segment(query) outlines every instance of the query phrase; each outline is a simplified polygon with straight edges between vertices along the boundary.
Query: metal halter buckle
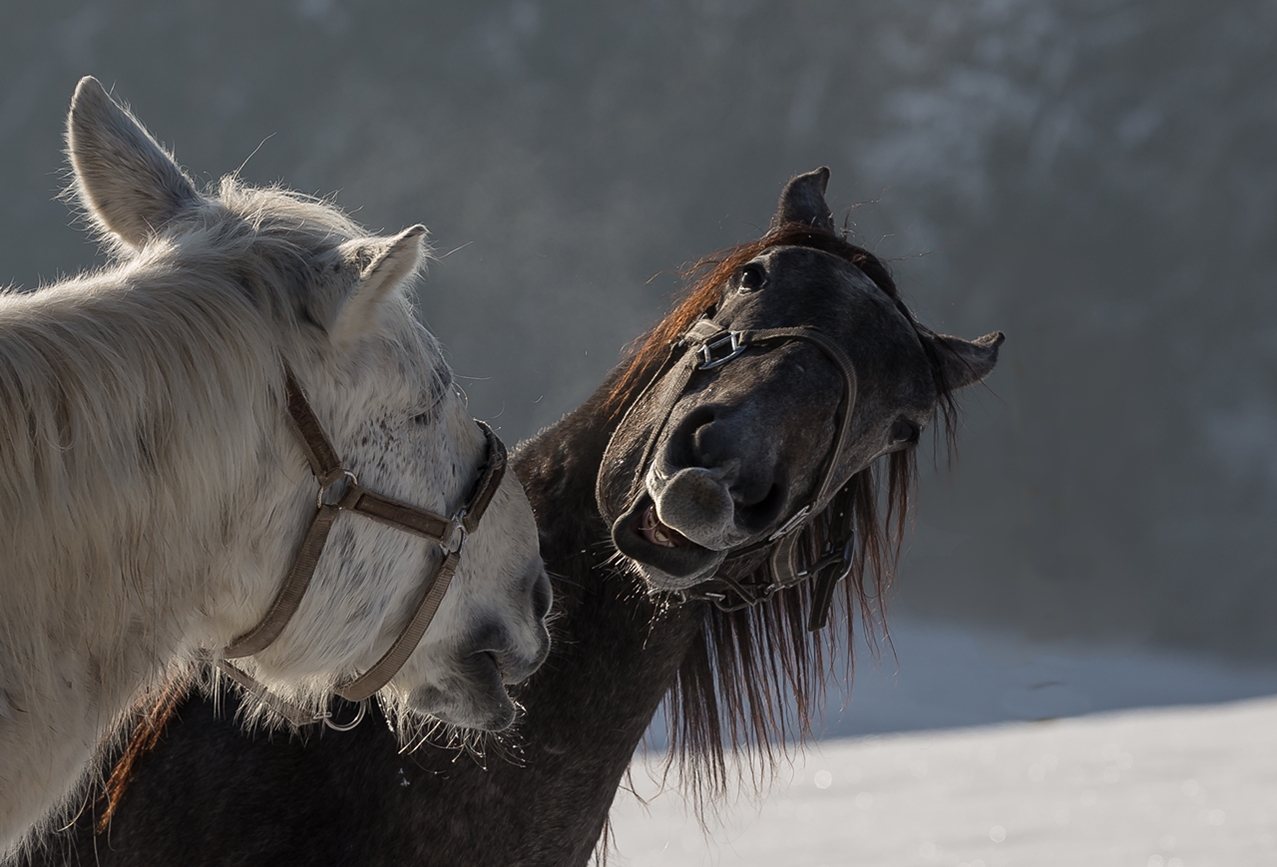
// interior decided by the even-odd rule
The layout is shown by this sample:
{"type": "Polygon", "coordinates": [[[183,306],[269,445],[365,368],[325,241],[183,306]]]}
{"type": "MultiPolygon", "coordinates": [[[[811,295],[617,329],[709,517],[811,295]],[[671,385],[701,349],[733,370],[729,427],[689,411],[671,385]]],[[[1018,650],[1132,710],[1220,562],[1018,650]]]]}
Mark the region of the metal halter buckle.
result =
{"type": "Polygon", "coordinates": [[[771,598],[778,591],[786,588],[783,584],[772,583],[765,586],[750,585],[735,587],[726,592],[715,592],[705,591],[699,596],[714,605],[718,610],[729,613],[753,607],[771,598]],[[733,593],[736,598],[732,598],[733,593]]]}
{"type": "Polygon", "coordinates": [[[722,365],[738,356],[748,348],[748,345],[740,341],[740,332],[730,331],[725,335],[710,341],[702,345],[699,350],[704,360],[698,365],[697,370],[708,370],[722,365]],[[727,353],[716,359],[715,351],[727,347],[727,353]]]}
{"type": "Polygon", "coordinates": [[[826,550],[824,556],[814,562],[805,569],[794,573],[797,578],[806,578],[823,570],[832,565],[841,564],[844,568],[840,575],[844,575],[850,570],[854,551],[854,538],[845,543],[841,551],[826,550]]]}

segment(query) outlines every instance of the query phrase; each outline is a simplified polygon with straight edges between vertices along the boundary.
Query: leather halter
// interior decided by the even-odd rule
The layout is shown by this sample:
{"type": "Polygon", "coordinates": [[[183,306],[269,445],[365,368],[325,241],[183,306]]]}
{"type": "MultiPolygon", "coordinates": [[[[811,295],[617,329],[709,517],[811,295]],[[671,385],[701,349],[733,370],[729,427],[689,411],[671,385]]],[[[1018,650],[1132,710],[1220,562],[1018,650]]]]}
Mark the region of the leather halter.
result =
{"type": "MultiPolygon", "coordinates": [[[[658,440],[694,372],[714,369],[729,363],[750,348],[799,341],[814,344],[830,358],[842,374],[846,388],[840,407],[838,430],[818,486],[804,505],[765,539],[731,553],[714,577],[679,593],[685,601],[709,601],[724,612],[758,605],[778,591],[814,577],[813,604],[808,625],[811,632],[822,628],[827,621],[835,586],[851,572],[853,540],[850,534],[808,557],[806,566],[798,565],[800,530],[830,507],[840,488],[835,487],[835,473],[851,442],[851,419],[857,393],[857,376],[848,354],[830,337],[813,326],[730,331],[706,316],[697,321],[670,350],[669,358],[648,382],[618,427],[618,431],[648,392],[669,377],[655,411],[658,421],[648,438],[639,463],[640,474],[647,465],[658,440]],[[726,564],[767,550],[773,581],[764,583],[735,579],[722,574],[726,564]]],[[[630,501],[637,497],[638,477],[630,489],[630,501]]]]}
{"type": "Polygon", "coordinates": [[[388,683],[410,657],[431,622],[456,571],[466,537],[476,530],[501,482],[508,464],[505,446],[488,425],[476,419],[487,441],[486,464],[466,503],[450,518],[372,492],[358,484],[354,474],[344,467],[291,370],[285,364],[285,384],[288,415],[303,444],[306,458],[319,486],[316,509],[287,576],[263,619],[256,626],[232,640],[219,654],[218,668],[251,690],[297,726],[328,719],[327,713],[316,715],[266,692],[265,687],[226,660],[252,656],[274,643],[295,614],[313,576],[336,516],[341,510],[360,515],[439,544],[443,557],[436,571],[425,580],[422,595],[410,619],[390,648],[367,671],[333,689],[336,695],[353,702],[362,702],[388,683]]]}

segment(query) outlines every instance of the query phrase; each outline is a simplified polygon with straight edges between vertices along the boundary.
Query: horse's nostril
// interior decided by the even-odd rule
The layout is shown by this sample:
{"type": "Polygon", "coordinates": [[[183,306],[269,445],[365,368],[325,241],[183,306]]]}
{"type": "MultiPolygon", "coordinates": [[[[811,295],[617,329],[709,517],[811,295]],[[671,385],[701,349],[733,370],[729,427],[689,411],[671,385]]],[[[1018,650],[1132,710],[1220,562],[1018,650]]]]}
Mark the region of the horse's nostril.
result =
{"type": "Polygon", "coordinates": [[[737,485],[733,490],[733,497],[739,509],[766,510],[783,497],[783,486],[777,482],[773,482],[770,486],[757,485],[737,485]]]}
{"type": "Polygon", "coordinates": [[[494,651],[489,650],[487,651],[482,651],[481,655],[486,656],[490,661],[492,665],[497,671],[504,682],[505,678],[505,671],[506,667],[502,662],[502,658],[494,651]]]}
{"type": "Polygon", "coordinates": [[[725,457],[726,443],[721,431],[722,425],[716,423],[717,417],[712,408],[707,407],[694,410],[688,417],[688,429],[690,433],[693,465],[708,468],[716,467],[725,457]]]}
{"type": "Polygon", "coordinates": [[[741,492],[748,489],[739,488],[733,492],[736,497],[738,525],[754,533],[761,532],[776,522],[787,499],[788,486],[779,481],[765,487],[759,486],[757,490],[766,491],[763,495],[741,496],[741,492]]]}
{"type": "Polygon", "coordinates": [[[543,570],[532,584],[531,599],[533,614],[536,620],[543,621],[549,613],[553,596],[551,584],[547,574],[543,570]]]}

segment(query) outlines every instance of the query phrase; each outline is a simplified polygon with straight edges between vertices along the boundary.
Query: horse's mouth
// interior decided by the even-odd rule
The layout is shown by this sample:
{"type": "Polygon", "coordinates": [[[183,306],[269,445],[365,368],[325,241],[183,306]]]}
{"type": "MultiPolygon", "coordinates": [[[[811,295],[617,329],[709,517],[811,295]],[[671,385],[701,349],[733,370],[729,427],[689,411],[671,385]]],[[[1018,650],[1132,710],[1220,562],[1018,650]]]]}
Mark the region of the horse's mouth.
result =
{"type": "Polygon", "coordinates": [[[648,505],[642,514],[634,528],[635,532],[652,544],[662,547],[673,548],[687,547],[693,544],[682,534],[662,523],[656,515],[655,503],[648,505]]]}
{"type": "Polygon", "coordinates": [[[619,552],[637,564],[644,576],[654,588],[662,590],[679,590],[686,589],[708,579],[725,559],[726,553],[701,546],[661,522],[656,514],[655,505],[650,496],[643,494],[632,507],[614,522],[612,530],[613,540],[619,552]]]}
{"type": "Polygon", "coordinates": [[[504,730],[512,724],[516,715],[516,708],[506,688],[502,667],[494,654],[484,651],[470,655],[457,664],[458,671],[446,681],[444,688],[428,684],[413,691],[410,701],[416,712],[428,714],[447,724],[463,728],[492,732],[504,730]]]}

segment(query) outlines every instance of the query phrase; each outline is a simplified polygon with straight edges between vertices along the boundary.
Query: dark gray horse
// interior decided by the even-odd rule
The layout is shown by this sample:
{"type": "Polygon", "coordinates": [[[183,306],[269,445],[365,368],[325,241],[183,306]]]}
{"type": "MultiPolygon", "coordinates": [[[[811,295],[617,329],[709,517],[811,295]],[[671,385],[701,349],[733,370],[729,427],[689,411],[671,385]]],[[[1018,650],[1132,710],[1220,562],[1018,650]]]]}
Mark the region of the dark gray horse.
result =
{"type": "Polygon", "coordinates": [[[668,696],[675,743],[711,791],[724,780],[724,751],[745,742],[763,746],[804,733],[830,651],[847,644],[855,607],[882,589],[894,566],[913,477],[913,450],[926,423],[954,421],[953,391],[981,381],[995,365],[1001,333],[971,342],[935,334],[913,320],[880,261],[837,235],[823,195],[827,169],[793,178],[765,237],[703,261],[690,294],[584,405],[522,446],[513,459],[542,527],[543,556],[556,583],[555,642],[550,659],[516,694],[526,710],[513,736],[488,748],[486,759],[428,745],[404,755],[386,726],[368,722],[348,734],[315,731],[305,738],[245,736],[201,698],[186,699],[154,750],[137,758],[105,834],[92,838],[102,802],[85,811],[71,837],[51,837],[36,863],[135,864],[581,865],[589,861],[630,758],[662,700],[668,696]],[[885,458],[888,488],[884,513],[873,475],[885,458]],[[821,629],[836,594],[839,629],[821,629]]]}

